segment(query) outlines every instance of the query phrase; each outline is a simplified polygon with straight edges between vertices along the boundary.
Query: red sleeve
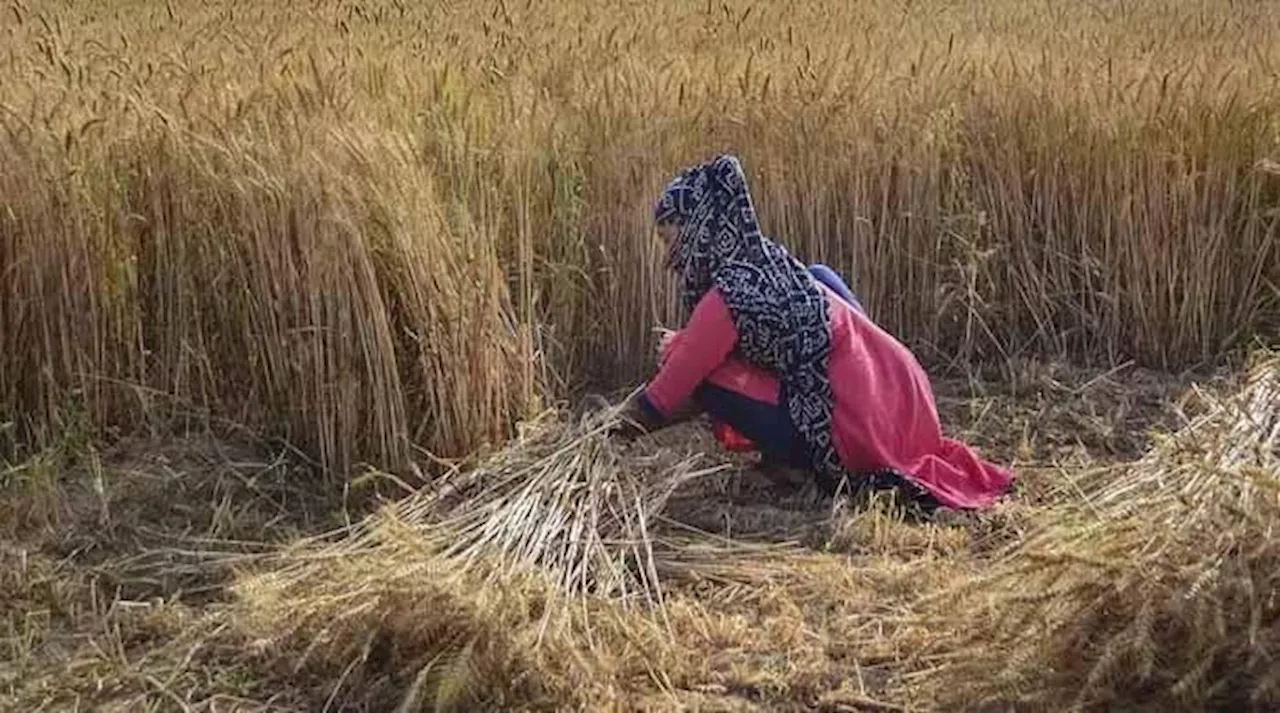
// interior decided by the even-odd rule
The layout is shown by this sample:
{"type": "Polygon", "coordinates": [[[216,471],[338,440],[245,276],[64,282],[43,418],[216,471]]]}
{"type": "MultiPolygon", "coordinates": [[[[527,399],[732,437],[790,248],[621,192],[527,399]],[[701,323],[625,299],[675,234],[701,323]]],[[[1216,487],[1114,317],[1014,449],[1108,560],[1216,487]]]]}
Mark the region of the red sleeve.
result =
{"type": "Polygon", "coordinates": [[[680,330],[676,330],[660,354],[659,362],[659,366],[665,363],[678,343],[683,339],[683,332],[680,330]]]}
{"type": "Polygon", "coordinates": [[[647,400],[663,417],[667,417],[685,404],[699,384],[724,362],[736,346],[738,336],[729,310],[718,290],[713,288],[699,301],[686,325],[672,343],[656,376],[647,386],[645,393],[647,400]]]}

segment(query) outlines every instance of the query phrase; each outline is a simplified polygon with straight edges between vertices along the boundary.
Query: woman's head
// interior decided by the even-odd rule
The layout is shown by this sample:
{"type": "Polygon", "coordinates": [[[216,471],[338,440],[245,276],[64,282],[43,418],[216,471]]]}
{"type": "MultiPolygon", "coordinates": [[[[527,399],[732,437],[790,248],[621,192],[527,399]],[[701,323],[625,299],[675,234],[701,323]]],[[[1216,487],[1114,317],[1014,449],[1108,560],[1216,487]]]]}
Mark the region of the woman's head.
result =
{"type": "Polygon", "coordinates": [[[705,179],[700,181],[699,177],[704,177],[706,164],[683,170],[666,185],[655,206],[654,213],[655,222],[659,227],[670,226],[678,227],[688,222],[692,216],[702,196],[705,179]]]}
{"type": "Polygon", "coordinates": [[[684,170],[666,185],[655,206],[654,213],[655,225],[667,257],[667,266],[676,269],[674,252],[677,247],[683,227],[687,224],[692,215],[695,205],[692,198],[692,187],[688,180],[691,172],[696,169],[684,170]]]}
{"type": "Polygon", "coordinates": [[[684,170],[667,184],[655,205],[654,216],[657,227],[667,245],[667,265],[680,273],[685,302],[690,306],[709,288],[719,267],[727,261],[753,261],[752,255],[761,253],[763,241],[742,168],[737,158],[731,155],[721,155],[711,160],[684,170]]]}

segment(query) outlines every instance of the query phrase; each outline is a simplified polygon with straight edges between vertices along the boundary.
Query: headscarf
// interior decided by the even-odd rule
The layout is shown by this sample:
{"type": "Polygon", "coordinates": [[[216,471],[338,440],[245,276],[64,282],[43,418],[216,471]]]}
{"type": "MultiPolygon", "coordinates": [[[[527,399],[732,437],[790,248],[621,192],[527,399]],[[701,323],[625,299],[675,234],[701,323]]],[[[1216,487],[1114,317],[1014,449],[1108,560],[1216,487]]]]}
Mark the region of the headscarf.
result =
{"type": "Polygon", "coordinates": [[[680,231],[669,252],[667,264],[679,274],[682,299],[690,313],[710,288],[716,287],[727,304],[739,336],[738,350],[747,361],[779,374],[782,397],[792,421],[808,446],[810,461],[820,479],[837,482],[845,475],[832,436],[833,394],[827,372],[831,338],[827,298],[807,269],[781,246],[762,234],[740,162],[733,155],[722,155],[710,161],[684,170],[666,186],[655,208],[656,223],[677,225],[680,231]]]}

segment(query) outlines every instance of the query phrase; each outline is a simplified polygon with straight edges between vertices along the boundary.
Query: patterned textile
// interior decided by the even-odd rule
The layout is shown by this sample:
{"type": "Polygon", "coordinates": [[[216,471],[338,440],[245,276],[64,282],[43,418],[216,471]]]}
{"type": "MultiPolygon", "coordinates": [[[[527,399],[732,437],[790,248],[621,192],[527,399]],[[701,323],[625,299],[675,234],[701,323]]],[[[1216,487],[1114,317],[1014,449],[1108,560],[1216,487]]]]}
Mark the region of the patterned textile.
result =
{"type": "Polygon", "coordinates": [[[678,225],[680,233],[671,246],[667,264],[680,274],[683,303],[689,312],[713,286],[720,291],[733,317],[739,336],[738,350],[746,361],[779,374],[782,399],[796,428],[805,440],[813,468],[823,485],[831,488],[846,475],[832,436],[833,394],[827,372],[831,342],[827,297],[807,269],[778,244],[762,235],[740,162],[733,155],[724,155],[686,170],[668,184],[655,208],[656,223],[678,225]]]}

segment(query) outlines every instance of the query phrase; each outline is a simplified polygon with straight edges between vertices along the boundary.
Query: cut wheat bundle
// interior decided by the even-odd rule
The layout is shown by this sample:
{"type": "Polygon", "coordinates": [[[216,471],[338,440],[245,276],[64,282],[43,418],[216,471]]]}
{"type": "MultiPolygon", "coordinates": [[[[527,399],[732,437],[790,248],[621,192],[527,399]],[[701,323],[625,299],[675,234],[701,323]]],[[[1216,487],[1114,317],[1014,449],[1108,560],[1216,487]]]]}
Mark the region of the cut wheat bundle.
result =
{"type": "Polygon", "coordinates": [[[420,694],[406,691],[406,682],[426,675],[431,697],[456,695],[503,709],[562,709],[619,696],[649,680],[647,673],[674,667],[667,608],[658,579],[686,573],[723,554],[729,544],[690,554],[679,541],[660,542],[651,529],[671,492],[685,482],[721,468],[697,468],[698,457],[641,440],[627,444],[609,436],[619,421],[618,409],[607,408],[572,421],[553,411],[521,427],[519,438],[441,477],[437,483],[386,507],[334,538],[316,539],[287,548],[240,578],[235,588],[237,630],[258,636],[261,648],[290,675],[305,671],[347,676],[369,701],[410,700],[420,694]]]}
{"type": "Polygon", "coordinates": [[[1021,700],[1043,706],[1072,702],[1077,711],[1140,702],[1154,710],[1204,709],[1271,710],[1280,702],[1280,598],[1280,542],[1274,535],[1280,516],[1280,358],[1268,354],[1257,360],[1241,390],[1229,396],[1202,393],[1206,409],[1183,429],[1160,440],[1150,452],[1119,475],[1083,488],[1081,502],[1046,513],[1038,530],[989,573],[962,585],[971,597],[958,600],[954,591],[933,599],[932,619],[938,626],[960,624],[954,664],[939,672],[939,689],[955,705],[994,700],[1021,700]]]}
{"type": "Polygon", "coordinates": [[[518,439],[476,460],[469,468],[457,467],[434,483],[352,527],[346,540],[329,548],[330,553],[366,550],[394,537],[391,532],[412,532],[413,542],[465,571],[481,561],[492,577],[505,577],[530,568],[549,578],[560,592],[629,600],[641,598],[651,605],[660,601],[654,548],[661,548],[649,531],[670,495],[684,482],[722,470],[724,466],[698,468],[700,454],[678,452],[610,438],[610,433],[620,421],[619,409],[605,408],[569,421],[561,412],[549,411],[522,425],[518,439]]]}

